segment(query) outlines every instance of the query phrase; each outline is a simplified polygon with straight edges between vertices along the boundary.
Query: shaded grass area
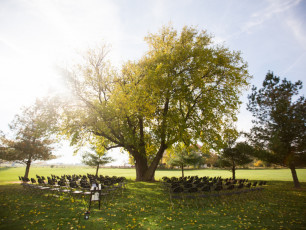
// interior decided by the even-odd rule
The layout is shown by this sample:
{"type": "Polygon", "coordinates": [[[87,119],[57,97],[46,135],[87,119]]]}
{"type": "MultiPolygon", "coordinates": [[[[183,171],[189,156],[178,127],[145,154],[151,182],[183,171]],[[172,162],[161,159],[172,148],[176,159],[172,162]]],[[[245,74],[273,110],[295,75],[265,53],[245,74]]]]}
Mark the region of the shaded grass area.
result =
{"type": "MultiPolygon", "coordinates": [[[[0,185],[0,229],[305,229],[306,224],[305,215],[306,189],[292,190],[292,183],[288,182],[270,181],[263,191],[252,192],[225,197],[205,198],[183,202],[178,199],[172,207],[169,197],[169,193],[164,190],[159,182],[149,183],[129,181],[127,189],[123,193],[117,195],[103,203],[101,211],[97,209],[98,205],[94,204],[89,220],[84,220],[83,215],[85,208],[84,204],[80,198],[74,202],[69,199],[63,199],[56,197],[47,197],[43,195],[26,191],[21,185],[0,185]]],[[[306,183],[301,184],[305,188],[306,183]]]]}
{"type": "Polygon", "coordinates": [[[71,224],[75,226],[78,222],[77,217],[81,215],[80,208],[73,207],[73,203],[69,200],[54,199],[48,198],[43,195],[34,194],[27,191],[20,185],[2,185],[0,188],[0,199],[1,203],[0,210],[0,229],[61,229],[64,225],[67,230],[71,224]]]}
{"type": "MultiPolygon", "coordinates": [[[[246,178],[252,180],[271,180],[288,181],[292,181],[292,177],[291,173],[289,169],[238,169],[236,173],[237,178],[246,178]]],[[[36,178],[36,174],[43,176],[50,176],[50,174],[58,175],[58,176],[66,174],[95,174],[95,169],[93,168],[77,166],[72,167],[31,167],[29,177],[36,178]]],[[[23,176],[25,171],[25,167],[18,167],[14,168],[0,168],[0,184],[6,184],[12,181],[18,181],[18,176],[23,176]]],[[[233,176],[229,170],[211,169],[201,169],[199,170],[185,170],[185,176],[194,176],[196,175],[201,177],[206,176],[212,177],[216,176],[220,176],[226,178],[233,176]]],[[[129,179],[135,180],[136,174],[135,169],[102,168],[99,170],[99,174],[103,175],[114,176],[123,176],[129,179]]],[[[155,179],[160,180],[164,176],[173,177],[171,176],[180,177],[181,175],[181,170],[157,170],[155,174],[155,179]]],[[[306,169],[297,169],[297,173],[298,177],[301,182],[306,182],[306,169]]]]}

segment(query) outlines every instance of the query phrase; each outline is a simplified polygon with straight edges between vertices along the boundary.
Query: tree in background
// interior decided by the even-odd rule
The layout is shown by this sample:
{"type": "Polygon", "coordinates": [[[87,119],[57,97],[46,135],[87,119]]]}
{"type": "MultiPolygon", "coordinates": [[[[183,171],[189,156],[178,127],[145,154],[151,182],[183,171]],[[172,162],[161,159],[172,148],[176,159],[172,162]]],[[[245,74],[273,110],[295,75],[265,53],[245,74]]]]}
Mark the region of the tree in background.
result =
{"type": "Polygon", "coordinates": [[[108,163],[110,163],[114,160],[110,157],[106,157],[105,155],[107,151],[106,146],[105,148],[107,140],[98,136],[92,136],[90,141],[88,142],[90,143],[92,152],[85,152],[82,157],[83,158],[82,163],[89,166],[96,167],[96,176],[98,176],[99,167],[108,163]]]}
{"type": "Polygon", "coordinates": [[[206,158],[205,162],[207,165],[207,167],[219,167],[219,158],[218,154],[212,153],[211,152],[207,158],[206,158]]]}
{"type": "Polygon", "coordinates": [[[254,161],[254,167],[266,167],[267,165],[261,160],[258,160],[254,161]]]}
{"type": "Polygon", "coordinates": [[[189,147],[185,146],[183,143],[179,143],[169,150],[172,152],[171,156],[172,156],[169,161],[169,164],[172,166],[177,166],[181,168],[182,172],[182,177],[184,177],[184,167],[189,166],[194,166],[203,164],[203,159],[201,155],[196,149],[197,148],[189,147]]]}
{"type": "Polygon", "coordinates": [[[37,100],[35,104],[29,107],[23,108],[21,115],[16,115],[14,119],[10,125],[11,134],[12,138],[8,138],[3,134],[1,135],[1,139],[0,158],[9,161],[13,161],[25,164],[26,166],[24,177],[28,178],[30,167],[32,162],[36,160],[48,160],[56,158],[52,153],[54,146],[54,139],[50,135],[49,125],[51,125],[50,121],[54,121],[54,118],[51,118],[49,114],[44,110],[44,106],[42,101],[37,100]]]}
{"type": "MultiPolygon", "coordinates": [[[[185,146],[184,145],[184,143],[180,143],[174,145],[170,148],[165,151],[163,157],[161,161],[162,164],[163,162],[163,166],[169,167],[173,168],[173,166],[181,166],[173,164],[173,159],[178,159],[179,157],[179,153],[183,150],[181,149],[186,149],[189,155],[194,155],[194,156],[197,160],[194,165],[193,163],[187,165],[192,165],[196,167],[200,167],[208,162],[205,162],[211,157],[211,153],[209,153],[203,152],[202,146],[198,145],[192,145],[188,147],[185,146]],[[179,148],[178,145],[180,146],[184,146],[184,147],[179,148]]],[[[191,156],[190,156],[191,158],[193,157],[191,156]]]]}
{"type": "Polygon", "coordinates": [[[110,157],[107,157],[103,155],[101,156],[96,153],[93,153],[87,152],[81,157],[83,157],[82,162],[83,163],[89,166],[96,167],[96,176],[98,176],[98,173],[99,167],[108,163],[110,163],[114,160],[110,157]]]}
{"type": "Polygon", "coordinates": [[[248,84],[249,75],[247,71],[247,66],[242,59],[239,52],[233,52],[222,46],[214,46],[210,35],[204,31],[198,31],[194,28],[184,27],[180,34],[171,27],[164,27],[158,34],[150,34],[145,38],[149,45],[149,51],[137,62],[128,62],[124,64],[120,72],[115,70],[107,63],[106,56],[107,52],[105,48],[88,51],[87,57],[82,64],[78,65],[67,74],[70,84],[75,96],[75,100],[66,101],[61,114],[63,119],[61,122],[63,133],[70,137],[73,143],[80,140],[89,133],[103,137],[109,141],[107,148],[123,148],[135,159],[136,175],[136,181],[150,181],[154,180],[155,171],[165,150],[169,148],[174,144],[182,141],[188,145],[200,141],[211,148],[218,149],[221,145],[224,127],[236,120],[236,113],[240,104],[239,97],[242,91],[248,84]]]}
{"type": "Polygon", "coordinates": [[[253,86],[252,92],[249,96],[248,110],[251,111],[255,119],[253,122],[253,126],[249,135],[250,140],[260,149],[264,151],[257,151],[257,156],[258,158],[267,162],[283,166],[290,168],[292,175],[295,187],[299,189],[300,185],[296,171],[296,166],[306,166],[306,160],[305,148],[306,142],[306,130],[305,126],[306,118],[306,102],[304,96],[297,97],[299,94],[299,90],[302,89],[302,82],[298,81],[294,83],[285,79],[281,80],[271,72],[268,72],[263,83],[262,88],[258,90],[257,88],[253,86]]]}
{"type": "Polygon", "coordinates": [[[252,157],[254,154],[253,152],[255,151],[253,147],[248,144],[244,142],[240,142],[233,146],[232,147],[233,143],[228,146],[230,147],[225,148],[220,156],[220,166],[223,167],[230,167],[232,172],[232,177],[235,181],[236,175],[236,170],[237,166],[242,166],[252,162],[253,161],[252,157]]]}

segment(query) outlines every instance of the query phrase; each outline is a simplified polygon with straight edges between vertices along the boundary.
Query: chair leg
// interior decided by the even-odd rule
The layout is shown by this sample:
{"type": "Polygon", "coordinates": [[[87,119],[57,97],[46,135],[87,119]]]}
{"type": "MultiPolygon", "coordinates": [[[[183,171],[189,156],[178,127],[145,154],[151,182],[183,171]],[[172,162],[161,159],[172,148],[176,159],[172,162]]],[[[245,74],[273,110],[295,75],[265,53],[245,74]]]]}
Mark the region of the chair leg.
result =
{"type": "Polygon", "coordinates": [[[90,211],[92,199],[92,195],[90,195],[89,206],[88,210],[90,211]]]}

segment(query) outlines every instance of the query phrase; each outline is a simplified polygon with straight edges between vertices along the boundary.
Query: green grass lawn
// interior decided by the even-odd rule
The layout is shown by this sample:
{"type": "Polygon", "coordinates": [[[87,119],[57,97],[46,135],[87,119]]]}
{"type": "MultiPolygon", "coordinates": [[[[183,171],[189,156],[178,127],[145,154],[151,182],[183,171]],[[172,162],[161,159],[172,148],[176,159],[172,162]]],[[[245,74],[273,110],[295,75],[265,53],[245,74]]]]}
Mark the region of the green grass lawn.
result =
{"type": "MultiPolygon", "coordinates": [[[[82,199],[73,200],[62,197],[47,197],[45,193],[40,194],[25,190],[20,184],[8,184],[9,181],[16,181],[17,175],[23,175],[24,171],[20,168],[2,169],[0,171],[1,184],[0,189],[0,229],[305,229],[306,223],[305,219],[306,215],[305,208],[306,196],[305,169],[298,170],[298,175],[303,187],[301,190],[293,189],[289,170],[238,170],[237,177],[255,180],[268,180],[268,184],[263,191],[251,192],[243,194],[213,198],[204,198],[183,202],[177,201],[172,205],[169,198],[169,193],[164,190],[159,182],[149,183],[129,181],[127,188],[122,194],[118,194],[112,199],[107,199],[102,205],[102,210],[97,210],[98,205],[94,204],[89,220],[84,220],[83,216],[86,206],[82,199]]],[[[31,168],[31,175],[48,175],[53,174],[58,175],[75,173],[79,174],[94,173],[94,169],[86,168],[31,168]]],[[[185,175],[214,176],[230,177],[230,171],[219,170],[187,170],[185,175]]],[[[105,175],[122,175],[128,178],[135,178],[135,171],[131,169],[102,169],[101,173],[105,175]]],[[[180,176],[180,171],[161,170],[156,172],[156,179],[166,176],[180,176]]]]}
{"type": "MultiPolygon", "coordinates": [[[[246,178],[252,180],[264,180],[287,181],[292,181],[291,173],[289,169],[238,169],[236,173],[236,178],[246,178]]],[[[51,174],[57,175],[72,174],[95,174],[95,168],[77,166],[73,167],[45,167],[31,167],[29,175],[29,179],[30,177],[36,178],[36,174],[43,176],[48,176],[51,174]]],[[[13,181],[18,181],[18,176],[23,176],[25,171],[25,167],[18,167],[14,168],[0,168],[0,184],[9,183],[13,181]]],[[[229,170],[211,169],[202,169],[200,170],[185,170],[185,176],[199,175],[200,177],[205,176],[213,177],[216,176],[220,176],[224,178],[233,176],[229,170]]],[[[113,176],[124,176],[128,179],[134,180],[136,178],[136,174],[135,169],[102,168],[99,170],[99,174],[113,176]]],[[[173,177],[171,176],[180,177],[181,175],[181,170],[157,170],[155,176],[155,180],[160,180],[164,176],[173,177]]],[[[299,177],[300,182],[306,182],[306,169],[297,169],[298,179],[299,177]]]]}

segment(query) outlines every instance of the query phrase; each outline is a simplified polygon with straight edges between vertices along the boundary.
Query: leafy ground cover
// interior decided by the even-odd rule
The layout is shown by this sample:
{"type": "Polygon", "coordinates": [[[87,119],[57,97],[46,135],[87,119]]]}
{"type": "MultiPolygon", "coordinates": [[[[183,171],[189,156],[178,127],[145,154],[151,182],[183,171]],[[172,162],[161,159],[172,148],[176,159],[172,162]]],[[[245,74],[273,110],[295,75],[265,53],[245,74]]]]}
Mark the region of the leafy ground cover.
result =
{"type": "Polygon", "coordinates": [[[202,199],[195,202],[191,200],[186,202],[176,201],[172,207],[168,193],[163,190],[159,183],[130,182],[124,192],[104,202],[100,211],[95,203],[88,221],[83,218],[83,214],[86,209],[82,199],[74,201],[68,198],[62,199],[55,197],[47,197],[43,195],[26,191],[19,185],[0,185],[0,229],[305,229],[305,190],[294,190],[289,182],[271,182],[263,191],[253,192],[227,197],[202,199]]]}
{"type": "MultiPolygon", "coordinates": [[[[306,223],[305,217],[306,183],[302,183],[303,189],[295,190],[291,181],[270,181],[263,191],[251,192],[244,194],[211,198],[203,198],[196,200],[189,200],[185,202],[178,200],[171,204],[169,193],[163,188],[159,182],[153,183],[135,182],[130,180],[127,187],[123,192],[116,195],[112,199],[108,198],[103,203],[100,211],[96,202],[92,209],[89,220],[84,220],[84,213],[86,209],[86,202],[82,199],[73,199],[62,197],[48,197],[43,194],[26,190],[20,184],[0,184],[0,229],[305,229],[306,223]]],[[[179,171],[170,172],[179,175],[179,171]]],[[[0,176],[4,175],[2,170],[0,176]]]]}

